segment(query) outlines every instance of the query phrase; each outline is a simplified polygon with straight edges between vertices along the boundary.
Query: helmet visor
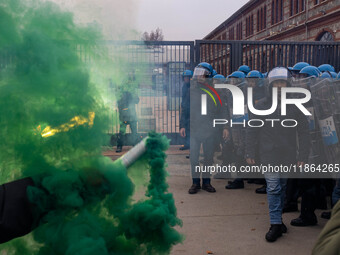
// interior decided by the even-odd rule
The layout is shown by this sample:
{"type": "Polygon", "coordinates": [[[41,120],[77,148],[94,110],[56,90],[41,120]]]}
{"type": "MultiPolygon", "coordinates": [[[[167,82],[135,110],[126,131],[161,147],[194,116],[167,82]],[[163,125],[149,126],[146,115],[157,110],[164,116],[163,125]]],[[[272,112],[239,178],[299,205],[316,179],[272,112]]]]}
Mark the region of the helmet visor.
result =
{"type": "Polygon", "coordinates": [[[268,78],[271,79],[287,79],[289,76],[288,69],[284,68],[276,68],[274,69],[268,73],[268,78]]]}
{"type": "Polygon", "coordinates": [[[200,67],[196,67],[194,70],[193,78],[204,77],[204,78],[209,76],[210,74],[208,70],[204,68],[200,67]]]}
{"type": "Polygon", "coordinates": [[[270,85],[273,81],[283,80],[289,82],[290,78],[290,74],[288,70],[289,69],[287,69],[283,67],[277,67],[279,68],[274,68],[273,70],[269,72],[267,77],[270,85]]]}

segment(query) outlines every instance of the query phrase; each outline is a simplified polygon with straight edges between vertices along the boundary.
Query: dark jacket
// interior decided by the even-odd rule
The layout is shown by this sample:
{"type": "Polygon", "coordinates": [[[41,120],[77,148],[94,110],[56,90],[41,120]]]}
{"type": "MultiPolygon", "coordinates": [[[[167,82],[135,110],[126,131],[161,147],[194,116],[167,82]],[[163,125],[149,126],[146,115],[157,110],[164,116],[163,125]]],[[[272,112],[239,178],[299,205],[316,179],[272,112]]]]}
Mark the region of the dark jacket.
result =
{"type": "Polygon", "coordinates": [[[180,123],[180,129],[183,128],[189,128],[190,126],[190,82],[188,83],[184,83],[182,89],[182,100],[181,104],[180,123]]]}
{"type": "MultiPolygon", "coordinates": [[[[231,129],[231,134],[234,147],[236,155],[243,159],[245,155],[246,133],[247,128],[239,125],[234,125],[231,129]]],[[[241,122],[244,120],[248,121],[249,117],[249,111],[247,106],[248,90],[247,91],[248,86],[246,82],[236,85],[242,90],[245,97],[245,101],[244,103],[246,111],[244,116],[233,116],[232,111],[233,98],[231,94],[232,93],[228,93],[228,100],[230,108],[230,114],[232,117],[233,121],[237,122],[241,122]]],[[[264,87],[260,87],[256,86],[253,89],[253,105],[261,99],[265,97],[265,91],[264,87]]]]}
{"type": "Polygon", "coordinates": [[[213,87],[212,80],[207,80],[205,84],[195,81],[193,81],[190,88],[190,117],[191,137],[196,137],[207,138],[211,136],[220,132],[223,128],[227,128],[227,125],[218,125],[215,127],[213,127],[213,123],[214,119],[229,119],[229,115],[227,106],[224,100],[223,96],[219,90],[216,90],[220,97],[222,102],[222,106],[216,95],[212,91],[211,93],[215,99],[216,105],[212,98],[204,91],[201,89],[206,89],[207,91],[211,91],[211,89],[205,85],[213,87]],[[201,115],[201,98],[202,94],[207,95],[207,115],[201,115]]]}
{"type": "Polygon", "coordinates": [[[124,92],[123,92],[121,97],[118,101],[119,117],[121,121],[136,121],[137,117],[136,114],[135,105],[139,103],[139,97],[134,95],[131,93],[127,91],[126,91],[124,92]]]}
{"type": "MultiPolygon", "coordinates": [[[[277,153],[282,152],[293,161],[298,161],[307,162],[310,148],[310,141],[308,123],[306,116],[294,105],[287,105],[287,116],[281,116],[281,111],[279,107],[277,109],[274,113],[268,116],[258,116],[250,113],[250,119],[260,119],[264,121],[264,127],[255,127],[247,128],[246,140],[246,158],[255,158],[256,144],[258,144],[260,158],[273,158],[278,156],[277,153]],[[283,127],[280,122],[284,119],[295,119],[299,124],[295,127],[283,127]],[[264,120],[266,119],[278,119],[281,121],[275,121],[273,128],[272,123],[264,120]],[[298,144],[297,139],[296,135],[298,135],[298,144]]],[[[271,109],[272,101],[267,97],[259,101],[255,106],[256,109],[261,110],[271,109]]]]}

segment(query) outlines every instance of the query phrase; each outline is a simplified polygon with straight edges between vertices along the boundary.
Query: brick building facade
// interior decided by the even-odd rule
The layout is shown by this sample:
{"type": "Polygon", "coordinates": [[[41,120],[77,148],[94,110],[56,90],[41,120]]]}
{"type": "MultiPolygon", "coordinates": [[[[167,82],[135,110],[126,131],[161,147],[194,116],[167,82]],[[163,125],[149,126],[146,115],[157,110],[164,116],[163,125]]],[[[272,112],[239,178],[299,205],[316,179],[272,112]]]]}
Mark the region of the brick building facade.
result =
{"type": "Polygon", "coordinates": [[[229,18],[202,39],[207,40],[253,40],[300,41],[340,41],[340,0],[250,0],[229,18]]]}

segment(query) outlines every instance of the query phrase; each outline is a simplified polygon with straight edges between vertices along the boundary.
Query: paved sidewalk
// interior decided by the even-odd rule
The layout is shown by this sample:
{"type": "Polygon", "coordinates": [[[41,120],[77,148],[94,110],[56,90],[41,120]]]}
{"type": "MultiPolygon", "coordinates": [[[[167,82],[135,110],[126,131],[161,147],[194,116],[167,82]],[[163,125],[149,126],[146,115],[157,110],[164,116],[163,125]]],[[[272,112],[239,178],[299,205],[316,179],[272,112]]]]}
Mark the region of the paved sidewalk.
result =
{"type": "MultiPolygon", "coordinates": [[[[298,217],[299,213],[292,213],[284,214],[283,218],[288,228],[288,233],[285,234],[274,243],[269,243],[265,241],[264,236],[269,228],[269,219],[266,195],[261,195],[254,192],[259,185],[253,184],[245,184],[245,189],[239,190],[227,190],[223,187],[226,185],[227,180],[217,180],[213,179],[212,183],[217,190],[217,193],[209,193],[202,191],[194,195],[189,195],[188,190],[191,184],[189,160],[184,157],[188,154],[188,150],[183,152],[178,150],[179,146],[171,146],[167,153],[168,170],[170,174],[168,182],[170,186],[170,191],[174,195],[179,218],[183,219],[183,227],[177,229],[186,236],[183,243],[174,247],[171,254],[176,255],[178,254],[193,255],[207,254],[209,251],[216,255],[239,254],[273,254],[277,255],[296,254],[310,254],[314,243],[323,226],[327,221],[318,217],[319,223],[317,226],[301,228],[293,227],[289,225],[291,219],[298,217]]],[[[317,210],[316,214],[320,217],[321,211],[317,210]]],[[[110,155],[114,159],[120,155],[110,155]]]]}

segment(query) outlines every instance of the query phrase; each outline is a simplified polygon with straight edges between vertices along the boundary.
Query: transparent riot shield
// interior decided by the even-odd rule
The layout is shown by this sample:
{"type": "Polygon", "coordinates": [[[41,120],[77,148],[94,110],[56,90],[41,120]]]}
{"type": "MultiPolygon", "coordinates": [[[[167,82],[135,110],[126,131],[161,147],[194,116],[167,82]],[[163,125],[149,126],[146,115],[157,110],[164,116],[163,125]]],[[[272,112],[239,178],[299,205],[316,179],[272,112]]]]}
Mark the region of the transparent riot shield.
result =
{"type": "MultiPolygon", "coordinates": [[[[308,121],[311,140],[311,148],[309,157],[308,162],[310,164],[322,164],[327,163],[324,147],[323,140],[318,123],[318,119],[315,112],[314,101],[310,100],[305,106],[312,115],[307,117],[308,121]]],[[[297,79],[291,84],[295,87],[298,87],[310,90],[314,85],[320,81],[314,77],[305,78],[297,79]]],[[[301,96],[301,94],[297,94],[296,96],[301,96]]]]}
{"type": "Polygon", "coordinates": [[[315,84],[316,85],[311,86],[312,98],[316,117],[317,117],[318,124],[323,143],[323,146],[326,157],[329,164],[335,164],[339,163],[340,159],[340,151],[339,136],[340,128],[339,115],[340,111],[339,106],[339,99],[337,95],[335,87],[337,83],[335,83],[329,79],[318,79],[315,84]]]}
{"type": "MultiPolygon", "coordinates": [[[[249,119],[248,110],[248,108],[245,101],[244,104],[244,115],[234,115],[233,112],[233,97],[230,91],[228,91],[226,96],[229,107],[230,125],[231,137],[234,148],[234,163],[240,164],[243,162],[240,162],[244,159],[245,147],[246,127],[246,123],[249,119]]],[[[236,86],[242,90],[245,95],[247,90],[247,85],[246,81],[244,81],[234,86],[236,86]]]]}

